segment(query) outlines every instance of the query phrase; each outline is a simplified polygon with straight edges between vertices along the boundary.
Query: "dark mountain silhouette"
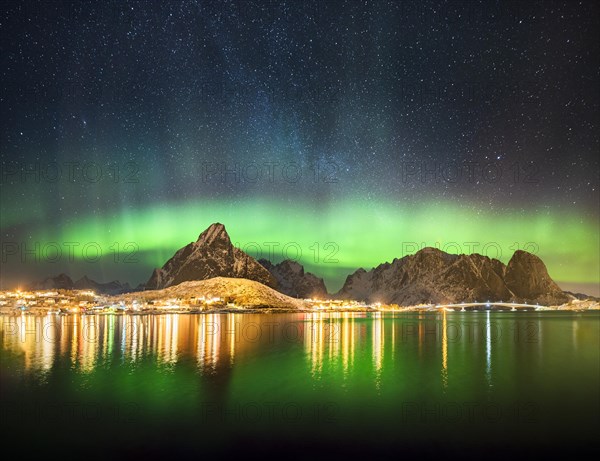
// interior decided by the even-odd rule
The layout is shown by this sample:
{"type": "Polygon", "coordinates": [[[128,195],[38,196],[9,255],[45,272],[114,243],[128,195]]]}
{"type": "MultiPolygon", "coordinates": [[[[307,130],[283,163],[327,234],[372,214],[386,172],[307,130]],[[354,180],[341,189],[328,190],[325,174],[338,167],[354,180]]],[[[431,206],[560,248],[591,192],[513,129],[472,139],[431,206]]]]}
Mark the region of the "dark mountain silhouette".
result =
{"type": "Polygon", "coordinates": [[[62,273],[54,277],[47,277],[46,279],[32,283],[28,288],[31,290],[48,290],[55,289],[78,290],[92,290],[97,293],[113,295],[125,293],[132,290],[128,283],[122,283],[116,280],[111,282],[105,283],[97,282],[85,276],[74,282],[67,274],[62,273]]]}

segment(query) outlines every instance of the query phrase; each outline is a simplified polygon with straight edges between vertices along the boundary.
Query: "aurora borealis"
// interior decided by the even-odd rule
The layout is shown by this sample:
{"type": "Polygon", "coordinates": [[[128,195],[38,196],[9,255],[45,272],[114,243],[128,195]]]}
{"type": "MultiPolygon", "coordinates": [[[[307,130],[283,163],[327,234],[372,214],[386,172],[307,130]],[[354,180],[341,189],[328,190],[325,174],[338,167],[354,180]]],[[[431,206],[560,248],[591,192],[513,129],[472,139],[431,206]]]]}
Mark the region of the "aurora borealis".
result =
{"type": "Polygon", "coordinates": [[[599,6],[593,2],[419,2],[350,0],[326,2],[275,1],[213,2],[95,2],[3,3],[0,17],[2,78],[0,113],[2,289],[64,271],[77,278],[85,274],[99,281],[120,280],[136,285],[213,222],[224,222],[233,242],[256,257],[269,257],[268,247],[275,248],[274,261],[281,261],[283,247],[311,271],[324,278],[330,292],[339,289],[346,275],[360,267],[368,268],[415,251],[414,244],[438,245],[450,253],[478,251],[507,262],[515,249],[533,250],[544,260],[552,277],[567,289],[578,284],[596,295],[600,281],[599,171],[599,6]],[[79,249],[92,242],[104,257],[86,259],[79,249]],[[67,246],[75,244],[72,259],[67,246]]]}
{"type": "MultiPolygon", "coordinates": [[[[90,269],[100,265],[110,268],[111,273],[134,274],[141,280],[149,273],[147,268],[160,267],[178,248],[198,238],[195,229],[202,230],[215,221],[227,223],[233,243],[253,255],[281,261],[284,254],[325,277],[330,289],[335,289],[351,271],[358,267],[367,267],[415,252],[415,246],[437,246],[452,253],[476,251],[507,262],[515,249],[526,249],[542,256],[558,279],[569,282],[590,282],[599,262],[594,256],[594,236],[598,234],[598,224],[591,220],[579,220],[576,214],[533,216],[523,213],[481,213],[449,203],[402,205],[382,201],[377,207],[358,199],[339,203],[334,211],[317,211],[307,205],[298,205],[284,222],[280,222],[280,213],[288,204],[275,200],[241,201],[233,205],[223,200],[204,205],[195,201],[156,206],[108,217],[83,217],[56,230],[44,228],[40,231],[38,261],[55,258],[57,251],[53,243],[60,243],[61,262],[73,257],[72,265],[90,269]],[[106,258],[97,258],[97,247],[106,258]],[[73,242],[71,247],[61,242],[73,242]],[[87,243],[89,251],[82,251],[87,243]],[[130,242],[136,245],[124,248],[130,242]],[[120,259],[114,260],[120,251],[120,259]]],[[[21,247],[19,253],[7,255],[7,262],[21,262],[21,247]]],[[[36,262],[35,256],[25,254],[25,262],[36,262]]]]}

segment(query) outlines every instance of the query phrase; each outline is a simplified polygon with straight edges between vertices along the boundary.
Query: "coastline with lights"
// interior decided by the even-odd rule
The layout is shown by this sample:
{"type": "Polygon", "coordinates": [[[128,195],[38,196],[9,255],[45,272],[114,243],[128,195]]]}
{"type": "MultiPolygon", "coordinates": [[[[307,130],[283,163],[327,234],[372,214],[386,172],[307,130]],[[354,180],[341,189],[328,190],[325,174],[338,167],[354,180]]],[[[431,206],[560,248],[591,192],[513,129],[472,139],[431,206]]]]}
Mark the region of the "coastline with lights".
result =
{"type": "Polygon", "coordinates": [[[440,304],[422,304],[411,306],[401,306],[394,304],[368,303],[351,300],[329,299],[309,299],[296,300],[293,306],[286,307],[265,305],[260,307],[241,304],[227,296],[192,295],[173,297],[148,297],[148,292],[132,293],[114,296],[98,294],[89,290],[55,290],[29,291],[16,290],[0,292],[0,315],[49,315],[106,314],[110,315],[127,314],[189,314],[229,312],[244,313],[259,313],[311,311],[318,312],[397,312],[442,310],[447,311],[475,311],[498,310],[518,311],[571,310],[577,311],[592,310],[600,310],[600,303],[597,299],[573,300],[559,306],[544,306],[495,302],[440,304]]]}

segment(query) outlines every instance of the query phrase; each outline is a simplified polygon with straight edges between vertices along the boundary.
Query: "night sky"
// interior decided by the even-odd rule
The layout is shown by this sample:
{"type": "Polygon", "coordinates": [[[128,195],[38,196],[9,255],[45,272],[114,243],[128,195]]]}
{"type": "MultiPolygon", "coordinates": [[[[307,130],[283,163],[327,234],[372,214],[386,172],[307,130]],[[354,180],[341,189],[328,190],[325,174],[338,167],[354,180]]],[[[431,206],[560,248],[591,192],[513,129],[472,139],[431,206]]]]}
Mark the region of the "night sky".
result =
{"type": "Polygon", "coordinates": [[[286,254],[324,278],[330,291],[338,290],[347,274],[414,252],[416,247],[438,245],[449,252],[480,252],[507,262],[516,248],[533,251],[545,260],[551,276],[564,287],[597,292],[599,280],[599,55],[600,5],[596,2],[486,2],[320,1],[19,2],[7,0],[0,7],[0,110],[2,289],[64,271],[76,279],[85,274],[99,281],[118,279],[135,285],[148,279],[151,272],[213,222],[224,222],[233,242],[254,255],[280,261],[286,254]]]}

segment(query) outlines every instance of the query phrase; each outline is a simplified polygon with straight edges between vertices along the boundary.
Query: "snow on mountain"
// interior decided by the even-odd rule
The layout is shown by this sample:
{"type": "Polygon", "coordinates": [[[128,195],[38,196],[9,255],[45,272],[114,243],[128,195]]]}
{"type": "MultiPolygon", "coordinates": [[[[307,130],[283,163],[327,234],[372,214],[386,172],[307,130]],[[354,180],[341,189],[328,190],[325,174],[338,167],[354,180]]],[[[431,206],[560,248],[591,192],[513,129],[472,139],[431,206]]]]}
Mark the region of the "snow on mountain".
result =
{"type": "Polygon", "coordinates": [[[195,297],[219,298],[225,303],[233,303],[238,306],[248,308],[272,308],[301,309],[306,307],[302,300],[294,299],[256,281],[240,278],[216,277],[210,279],[198,281],[187,281],[167,288],[156,290],[149,290],[142,292],[127,294],[124,298],[151,300],[177,298],[183,299],[195,297]]]}

